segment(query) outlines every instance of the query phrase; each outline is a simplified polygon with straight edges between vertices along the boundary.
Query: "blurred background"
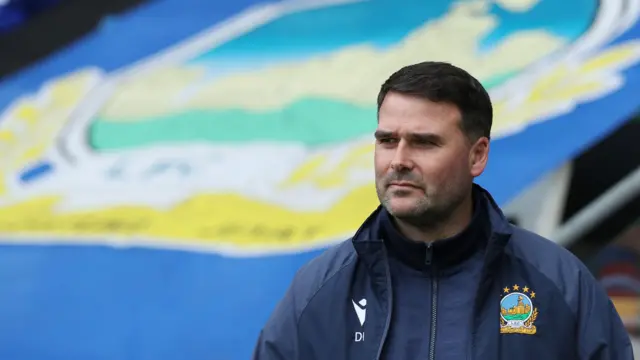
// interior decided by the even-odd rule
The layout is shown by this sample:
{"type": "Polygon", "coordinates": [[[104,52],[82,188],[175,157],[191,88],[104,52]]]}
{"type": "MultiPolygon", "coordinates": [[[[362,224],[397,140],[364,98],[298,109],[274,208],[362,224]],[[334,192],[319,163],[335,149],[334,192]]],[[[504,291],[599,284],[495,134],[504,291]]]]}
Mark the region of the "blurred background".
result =
{"type": "Polygon", "coordinates": [[[489,169],[477,181],[490,190],[513,222],[566,246],[586,263],[607,290],[637,345],[640,340],[640,123],[640,0],[283,0],[0,0],[0,359],[248,359],[260,329],[298,268],[325,248],[350,236],[377,205],[373,184],[372,156],[378,86],[403,65],[429,60],[449,61],[470,71],[489,89],[496,109],[489,169]]]}

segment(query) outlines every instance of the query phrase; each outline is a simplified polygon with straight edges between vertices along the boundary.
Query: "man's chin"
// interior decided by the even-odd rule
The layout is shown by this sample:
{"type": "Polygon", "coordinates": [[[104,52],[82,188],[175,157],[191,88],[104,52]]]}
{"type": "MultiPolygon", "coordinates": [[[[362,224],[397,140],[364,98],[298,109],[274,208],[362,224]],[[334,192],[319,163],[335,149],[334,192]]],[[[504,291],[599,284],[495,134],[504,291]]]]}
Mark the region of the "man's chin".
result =
{"type": "Polygon", "coordinates": [[[385,207],[389,213],[395,217],[400,218],[408,218],[416,216],[419,212],[419,207],[418,203],[414,200],[406,199],[394,199],[386,203],[385,207]]]}

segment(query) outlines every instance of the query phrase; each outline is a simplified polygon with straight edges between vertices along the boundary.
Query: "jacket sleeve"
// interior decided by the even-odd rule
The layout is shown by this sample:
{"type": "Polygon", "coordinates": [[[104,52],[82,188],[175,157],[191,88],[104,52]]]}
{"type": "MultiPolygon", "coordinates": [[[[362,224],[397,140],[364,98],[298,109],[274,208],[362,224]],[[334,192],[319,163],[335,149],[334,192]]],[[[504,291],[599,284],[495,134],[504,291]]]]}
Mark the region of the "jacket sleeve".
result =
{"type": "Polygon", "coordinates": [[[578,314],[578,347],[579,359],[584,360],[635,360],[629,336],[612,302],[602,287],[591,274],[587,271],[581,275],[580,283],[581,301],[578,314]]]}
{"type": "Polygon", "coordinates": [[[292,284],[283,298],[276,307],[260,334],[253,353],[253,360],[298,360],[298,338],[296,308],[293,286],[292,284]]]}

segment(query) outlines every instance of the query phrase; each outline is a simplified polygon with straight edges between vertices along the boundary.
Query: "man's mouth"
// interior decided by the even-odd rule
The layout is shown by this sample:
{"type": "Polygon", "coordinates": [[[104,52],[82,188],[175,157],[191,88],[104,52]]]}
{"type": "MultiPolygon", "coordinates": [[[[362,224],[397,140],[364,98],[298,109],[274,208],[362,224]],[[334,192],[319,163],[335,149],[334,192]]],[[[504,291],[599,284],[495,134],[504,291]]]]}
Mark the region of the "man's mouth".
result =
{"type": "Polygon", "coordinates": [[[393,187],[409,188],[413,188],[417,189],[421,188],[417,185],[413,183],[405,181],[393,181],[389,183],[389,187],[395,186],[393,187]]]}

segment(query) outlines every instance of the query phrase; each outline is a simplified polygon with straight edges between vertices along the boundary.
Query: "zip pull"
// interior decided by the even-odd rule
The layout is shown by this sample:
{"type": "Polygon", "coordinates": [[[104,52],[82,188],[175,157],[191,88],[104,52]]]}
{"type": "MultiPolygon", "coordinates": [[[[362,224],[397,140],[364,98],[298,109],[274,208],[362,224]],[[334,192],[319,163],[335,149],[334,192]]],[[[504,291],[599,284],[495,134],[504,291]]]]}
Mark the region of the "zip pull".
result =
{"type": "Polygon", "coordinates": [[[426,247],[425,260],[425,265],[430,266],[432,263],[433,251],[433,247],[431,243],[429,245],[428,243],[426,247]]]}

